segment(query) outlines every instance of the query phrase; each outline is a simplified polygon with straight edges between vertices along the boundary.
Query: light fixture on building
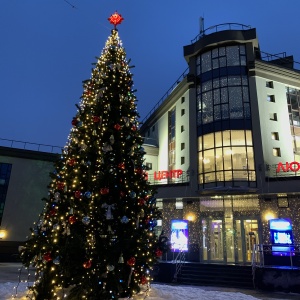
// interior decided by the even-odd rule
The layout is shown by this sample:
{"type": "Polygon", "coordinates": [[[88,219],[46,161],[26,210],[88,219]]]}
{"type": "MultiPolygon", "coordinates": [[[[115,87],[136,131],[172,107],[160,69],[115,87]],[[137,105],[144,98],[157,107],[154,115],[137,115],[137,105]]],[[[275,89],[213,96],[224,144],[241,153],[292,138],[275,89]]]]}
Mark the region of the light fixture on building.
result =
{"type": "Polygon", "coordinates": [[[176,198],[176,200],[175,205],[176,209],[183,209],[183,203],[182,198],[176,198]]]}
{"type": "Polygon", "coordinates": [[[196,217],[194,213],[191,212],[186,215],[186,219],[191,222],[195,221],[196,217]]]}
{"type": "Polygon", "coordinates": [[[5,238],[7,235],[7,231],[4,229],[0,229],[0,239],[5,239],[5,238]]]}
{"type": "Polygon", "coordinates": [[[266,212],[264,216],[265,220],[270,221],[268,220],[275,219],[275,214],[273,212],[267,211],[269,212],[266,212]]]}

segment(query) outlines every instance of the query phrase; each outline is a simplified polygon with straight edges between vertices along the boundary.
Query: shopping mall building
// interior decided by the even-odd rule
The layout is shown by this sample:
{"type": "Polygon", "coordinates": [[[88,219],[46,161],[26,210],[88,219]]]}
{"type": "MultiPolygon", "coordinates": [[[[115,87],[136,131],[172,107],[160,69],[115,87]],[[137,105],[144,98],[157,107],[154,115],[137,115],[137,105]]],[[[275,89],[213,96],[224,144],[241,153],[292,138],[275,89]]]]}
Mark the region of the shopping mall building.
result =
{"type": "Polygon", "coordinates": [[[171,238],[171,242],[175,249],[180,232],[184,237],[182,243],[189,242],[181,249],[188,249],[187,259],[197,261],[211,263],[250,263],[254,244],[265,244],[276,243],[288,245],[300,243],[300,121],[299,113],[300,103],[300,71],[295,68],[293,56],[267,54],[260,50],[256,29],[236,24],[221,24],[202,32],[191,43],[183,48],[184,56],[188,65],[187,71],[143,121],[141,130],[145,140],[146,162],[149,180],[157,187],[157,204],[164,212],[158,228],[171,238]]]}
{"type": "MultiPolygon", "coordinates": [[[[184,56],[187,62],[188,69],[142,123],[141,130],[145,140],[145,164],[148,170],[148,179],[157,189],[157,206],[162,210],[163,219],[158,221],[157,230],[170,238],[173,249],[186,251],[188,260],[210,263],[250,263],[253,244],[268,244],[278,241],[284,244],[300,244],[300,119],[299,115],[300,99],[300,71],[296,69],[292,56],[274,56],[261,52],[255,29],[235,24],[222,24],[201,32],[190,44],[184,47],[184,56]],[[271,228],[271,220],[275,220],[271,228]]],[[[18,149],[15,144],[0,147],[0,247],[3,251],[5,245],[13,247],[25,240],[28,230],[42,209],[41,198],[45,196],[54,160],[58,157],[53,151],[18,149]]]]}

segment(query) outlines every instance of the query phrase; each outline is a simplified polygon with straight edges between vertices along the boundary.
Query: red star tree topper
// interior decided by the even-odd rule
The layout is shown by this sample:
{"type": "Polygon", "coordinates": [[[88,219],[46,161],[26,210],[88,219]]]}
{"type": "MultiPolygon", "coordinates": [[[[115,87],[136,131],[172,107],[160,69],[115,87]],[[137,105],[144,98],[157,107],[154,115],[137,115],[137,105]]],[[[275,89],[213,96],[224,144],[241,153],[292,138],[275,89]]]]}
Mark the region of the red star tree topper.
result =
{"type": "Polygon", "coordinates": [[[124,19],[121,14],[120,14],[116,12],[115,13],[111,15],[108,19],[110,23],[114,25],[114,26],[116,30],[116,26],[120,24],[121,24],[121,23],[124,19]]]}

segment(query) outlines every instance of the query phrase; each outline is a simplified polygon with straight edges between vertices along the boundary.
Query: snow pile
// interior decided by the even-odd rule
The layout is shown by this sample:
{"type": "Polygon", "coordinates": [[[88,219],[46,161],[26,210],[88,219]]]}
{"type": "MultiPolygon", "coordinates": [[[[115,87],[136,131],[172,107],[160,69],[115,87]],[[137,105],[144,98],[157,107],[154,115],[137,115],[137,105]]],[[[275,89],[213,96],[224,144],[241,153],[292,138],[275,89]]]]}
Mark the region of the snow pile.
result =
{"type": "MultiPolygon", "coordinates": [[[[254,300],[258,298],[238,292],[211,291],[204,290],[200,287],[178,286],[164,285],[156,284],[152,284],[148,295],[145,299],[145,294],[138,295],[133,298],[133,300],[161,300],[165,299],[172,300],[199,300],[203,299],[208,300],[254,300]]],[[[0,299],[3,300],[18,299],[29,300],[26,297],[28,283],[20,283],[17,289],[18,293],[15,297],[15,287],[18,285],[15,283],[8,282],[0,285],[0,299]]]]}

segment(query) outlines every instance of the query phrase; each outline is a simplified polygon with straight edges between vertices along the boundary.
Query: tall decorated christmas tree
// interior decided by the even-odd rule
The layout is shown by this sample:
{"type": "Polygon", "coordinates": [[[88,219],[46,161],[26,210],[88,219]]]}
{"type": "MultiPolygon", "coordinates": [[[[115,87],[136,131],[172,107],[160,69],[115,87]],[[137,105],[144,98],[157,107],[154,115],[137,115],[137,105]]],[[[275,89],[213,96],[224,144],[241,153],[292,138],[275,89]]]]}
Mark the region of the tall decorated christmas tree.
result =
{"type": "Polygon", "coordinates": [[[157,257],[162,254],[162,248],[154,232],[156,221],[159,216],[154,197],[147,179],[144,163],[143,139],[140,135],[132,77],[129,64],[116,27],[124,19],[117,12],[108,19],[114,26],[102,52],[92,71],[91,78],[83,82],[83,92],[76,116],[72,119],[72,127],[67,144],[51,175],[48,198],[44,199],[45,206],[38,221],[31,230],[31,235],[21,253],[23,265],[36,267],[36,278],[31,290],[32,299],[42,300],[51,299],[62,299],[61,294],[67,294],[66,299],[115,299],[131,296],[138,292],[141,286],[151,282],[150,271],[157,257]]]}

